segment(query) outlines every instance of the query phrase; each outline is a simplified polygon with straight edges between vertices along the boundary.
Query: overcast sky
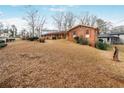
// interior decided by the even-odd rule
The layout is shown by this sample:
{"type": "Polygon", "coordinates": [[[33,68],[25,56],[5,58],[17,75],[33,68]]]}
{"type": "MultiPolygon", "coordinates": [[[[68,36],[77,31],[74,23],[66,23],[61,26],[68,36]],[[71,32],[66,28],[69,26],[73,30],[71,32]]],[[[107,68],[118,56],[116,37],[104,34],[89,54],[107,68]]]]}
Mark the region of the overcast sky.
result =
{"type": "MultiPolygon", "coordinates": [[[[74,13],[75,15],[79,15],[84,12],[89,12],[91,14],[95,15],[99,18],[101,18],[107,21],[108,21],[112,22],[114,26],[117,25],[124,25],[124,6],[104,6],[96,5],[98,6],[92,5],[88,6],[84,5],[81,6],[77,5],[72,6],[70,5],[66,6],[58,5],[46,5],[48,6],[44,5],[40,6],[36,5],[38,6],[31,6],[34,8],[38,10],[39,10],[39,11],[42,16],[46,16],[47,20],[47,22],[45,26],[45,28],[50,29],[54,29],[53,21],[51,17],[53,15],[58,12],[63,12],[70,11],[74,13]]],[[[24,19],[23,21],[22,18],[27,14],[25,14],[27,10],[26,6],[21,5],[20,7],[19,5],[9,6],[1,5],[0,8],[0,21],[10,24],[15,24],[17,26],[18,30],[21,30],[25,25],[24,19]]]]}

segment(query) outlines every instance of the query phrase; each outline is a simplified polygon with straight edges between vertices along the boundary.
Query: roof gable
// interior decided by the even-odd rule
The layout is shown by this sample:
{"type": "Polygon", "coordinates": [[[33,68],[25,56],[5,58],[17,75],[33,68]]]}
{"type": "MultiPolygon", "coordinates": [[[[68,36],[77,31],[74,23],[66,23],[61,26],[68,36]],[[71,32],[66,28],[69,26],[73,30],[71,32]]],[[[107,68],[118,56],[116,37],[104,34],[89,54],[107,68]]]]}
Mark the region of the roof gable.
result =
{"type": "Polygon", "coordinates": [[[67,31],[69,32],[74,29],[79,28],[77,27],[82,27],[89,28],[97,30],[99,28],[95,28],[90,26],[80,25],[78,25],[74,27],[67,31]]]}

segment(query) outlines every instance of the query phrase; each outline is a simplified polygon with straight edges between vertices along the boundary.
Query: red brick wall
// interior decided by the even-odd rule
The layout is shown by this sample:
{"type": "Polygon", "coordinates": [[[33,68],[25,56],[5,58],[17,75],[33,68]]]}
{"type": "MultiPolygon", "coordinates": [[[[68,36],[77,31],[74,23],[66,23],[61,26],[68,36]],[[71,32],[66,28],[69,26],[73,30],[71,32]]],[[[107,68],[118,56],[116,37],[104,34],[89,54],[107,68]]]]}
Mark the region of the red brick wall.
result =
{"type": "Polygon", "coordinates": [[[81,37],[86,38],[86,33],[87,29],[89,32],[89,36],[88,40],[89,38],[89,42],[91,45],[92,46],[96,45],[95,44],[95,42],[97,38],[97,29],[92,28],[88,27],[78,26],[80,27],[77,27],[71,30],[67,33],[67,38],[69,41],[73,41],[74,40],[73,37],[73,33],[75,32],[77,36],[80,36],[78,37],[83,36],[81,37]]]}

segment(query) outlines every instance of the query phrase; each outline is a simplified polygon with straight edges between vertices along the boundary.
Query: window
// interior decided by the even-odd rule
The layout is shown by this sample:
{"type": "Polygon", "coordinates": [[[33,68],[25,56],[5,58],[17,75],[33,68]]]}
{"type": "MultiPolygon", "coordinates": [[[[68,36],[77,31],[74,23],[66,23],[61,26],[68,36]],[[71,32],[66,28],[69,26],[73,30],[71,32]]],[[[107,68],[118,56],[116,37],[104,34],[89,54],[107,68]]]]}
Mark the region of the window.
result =
{"type": "Polygon", "coordinates": [[[89,30],[86,30],[85,38],[89,38],[89,30]]]}
{"type": "Polygon", "coordinates": [[[73,31],[72,35],[74,39],[76,36],[77,36],[75,31],[74,33],[73,31]]]}
{"type": "Polygon", "coordinates": [[[89,34],[89,30],[86,30],[86,34],[89,34]]]}
{"type": "Polygon", "coordinates": [[[73,32],[72,35],[76,35],[76,32],[73,32]]]}

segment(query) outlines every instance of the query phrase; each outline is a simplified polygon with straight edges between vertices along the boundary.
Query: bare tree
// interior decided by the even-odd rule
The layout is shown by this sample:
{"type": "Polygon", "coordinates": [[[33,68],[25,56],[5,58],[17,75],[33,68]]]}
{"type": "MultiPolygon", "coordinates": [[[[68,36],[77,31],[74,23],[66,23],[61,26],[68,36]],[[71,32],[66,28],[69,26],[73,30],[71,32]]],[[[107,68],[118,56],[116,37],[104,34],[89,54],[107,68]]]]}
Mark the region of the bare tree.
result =
{"type": "Polygon", "coordinates": [[[17,29],[15,25],[11,25],[12,32],[11,32],[13,37],[15,38],[17,34],[17,29]]]}
{"type": "Polygon", "coordinates": [[[79,21],[80,21],[82,25],[91,26],[95,26],[96,24],[97,17],[93,15],[91,15],[87,12],[83,13],[83,15],[79,17],[79,21]]]}
{"type": "Polygon", "coordinates": [[[62,26],[64,17],[64,13],[62,12],[58,13],[57,13],[53,16],[52,17],[55,23],[56,28],[57,26],[58,31],[62,31],[62,26]]]}
{"type": "Polygon", "coordinates": [[[20,34],[22,39],[25,39],[26,37],[26,29],[24,28],[22,29],[20,34]]]}
{"type": "Polygon", "coordinates": [[[31,36],[34,37],[35,35],[37,30],[41,32],[42,27],[43,28],[45,21],[45,17],[41,17],[38,10],[32,9],[29,7],[29,11],[27,12],[25,17],[22,19],[26,20],[27,23],[29,28],[31,31],[31,36]]]}
{"type": "Polygon", "coordinates": [[[26,20],[29,27],[31,29],[32,35],[34,38],[35,29],[37,24],[38,12],[37,10],[31,10],[27,12],[27,16],[23,18],[25,19],[23,20],[26,20]]]}
{"type": "Polygon", "coordinates": [[[10,29],[10,24],[6,24],[4,30],[5,33],[9,33],[10,29]]]}
{"type": "Polygon", "coordinates": [[[4,23],[0,22],[0,32],[4,31],[3,30],[4,25],[2,24],[4,23]]]}
{"type": "Polygon", "coordinates": [[[64,15],[63,25],[64,31],[66,31],[70,29],[74,26],[76,20],[76,16],[71,12],[66,12],[64,15]]]}
{"type": "Polygon", "coordinates": [[[97,19],[96,23],[97,21],[97,26],[100,30],[100,32],[105,33],[107,33],[110,29],[112,26],[111,22],[108,22],[101,19],[97,19]]]}
{"type": "Polygon", "coordinates": [[[46,21],[46,18],[44,17],[43,16],[40,20],[40,17],[39,17],[36,29],[39,37],[40,39],[42,32],[43,28],[46,21]]]}
{"type": "Polygon", "coordinates": [[[66,31],[71,28],[72,28],[75,22],[75,18],[76,18],[72,12],[62,12],[58,13],[51,17],[54,19],[55,25],[57,27],[58,31],[66,31]]]}
{"type": "Polygon", "coordinates": [[[110,30],[110,26],[111,28],[112,26],[111,22],[108,22],[101,19],[98,19],[96,16],[92,15],[91,15],[87,12],[86,12],[82,15],[84,16],[80,16],[79,19],[82,25],[90,26],[95,27],[97,27],[101,30],[99,31],[105,33],[110,30]]]}

